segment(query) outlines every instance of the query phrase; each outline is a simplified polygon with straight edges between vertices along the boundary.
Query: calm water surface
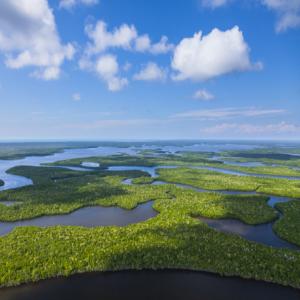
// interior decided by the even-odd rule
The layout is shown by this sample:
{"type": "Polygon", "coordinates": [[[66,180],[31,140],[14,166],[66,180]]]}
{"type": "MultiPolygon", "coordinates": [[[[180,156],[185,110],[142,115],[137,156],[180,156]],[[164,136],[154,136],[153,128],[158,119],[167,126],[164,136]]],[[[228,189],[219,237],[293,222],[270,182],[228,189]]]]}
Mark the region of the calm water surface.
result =
{"type": "Polygon", "coordinates": [[[268,283],[258,281],[227,277],[221,277],[217,275],[202,272],[182,271],[177,270],[151,271],[143,270],[145,271],[128,271],[97,273],[90,273],[71,276],[67,278],[57,278],[24,285],[18,287],[0,289],[0,299],[5,300],[115,300],[126,299],[133,300],[230,300],[300,300],[300,290],[268,283]]]}
{"type": "MultiPolygon", "coordinates": [[[[45,227],[58,225],[79,226],[90,227],[114,225],[119,226],[123,226],[144,221],[156,216],[157,212],[152,209],[153,200],[139,205],[134,209],[128,210],[117,207],[107,207],[97,206],[81,208],[69,214],[48,216],[45,216],[32,219],[14,222],[0,222],[0,236],[8,233],[18,226],[34,226],[45,227]]],[[[9,203],[10,206],[13,203],[9,203]]]]}

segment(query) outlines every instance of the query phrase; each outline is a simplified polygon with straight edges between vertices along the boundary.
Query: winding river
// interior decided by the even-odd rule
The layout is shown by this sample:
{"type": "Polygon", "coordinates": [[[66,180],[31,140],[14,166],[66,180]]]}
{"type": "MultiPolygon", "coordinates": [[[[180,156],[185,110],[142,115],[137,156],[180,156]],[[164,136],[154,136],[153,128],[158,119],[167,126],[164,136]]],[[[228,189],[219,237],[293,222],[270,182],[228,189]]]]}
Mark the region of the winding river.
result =
{"type": "MultiPolygon", "coordinates": [[[[123,298],[138,299],[142,298],[149,299],[157,298],[172,299],[202,299],[219,300],[224,299],[224,295],[233,295],[231,299],[269,299],[276,300],[287,299],[291,300],[300,299],[299,291],[273,284],[237,278],[224,278],[214,274],[179,270],[145,271],[125,271],[114,273],[107,272],[103,273],[91,273],[76,275],[66,278],[55,278],[36,283],[23,285],[19,287],[0,289],[0,300],[51,299],[60,298],[84,299],[118,299],[123,298]]],[[[81,208],[69,214],[39,217],[34,219],[15,222],[0,222],[0,235],[4,235],[10,232],[14,227],[31,225],[38,226],[71,225],[84,226],[88,227],[113,225],[122,226],[143,221],[156,216],[156,212],[152,208],[152,201],[138,205],[134,210],[126,210],[116,207],[103,207],[97,206],[81,208]]],[[[20,160],[0,161],[0,177],[5,183],[0,190],[16,188],[32,184],[30,179],[20,176],[10,175],[5,172],[10,168],[20,165],[38,166],[44,163],[48,163],[66,159],[123,153],[130,154],[136,154],[141,148],[116,148],[100,147],[89,149],[73,149],[47,156],[39,157],[27,157],[20,160]]],[[[218,230],[237,234],[247,239],[272,246],[295,249],[299,248],[279,238],[272,230],[273,222],[254,226],[245,224],[237,220],[215,220],[202,217],[198,218],[209,226],[218,230]]],[[[136,166],[115,166],[108,169],[112,171],[123,170],[139,170],[149,173],[152,177],[157,178],[156,168],[173,168],[177,166],[158,166],[154,167],[136,166]]],[[[228,174],[243,176],[256,176],[260,174],[250,174],[218,168],[208,169],[228,174]]],[[[270,196],[268,204],[273,207],[276,203],[289,201],[289,198],[270,196]]],[[[75,170],[86,171],[94,166],[87,162],[83,167],[69,167],[75,170]]],[[[225,194],[257,194],[254,192],[224,191],[216,191],[225,194]]],[[[195,190],[199,192],[214,192],[181,184],[177,184],[178,186],[195,190]]],[[[14,202],[2,201],[0,203],[9,206],[16,204],[14,202]]],[[[132,185],[130,177],[122,183],[132,185]]],[[[155,181],[151,184],[166,184],[166,182],[155,181]]],[[[175,153],[179,149],[169,149],[169,151],[175,153]]],[[[300,179],[294,177],[288,179],[300,179]]]]}
{"type": "MultiPolygon", "coordinates": [[[[137,206],[134,210],[128,211],[115,207],[104,207],[98,206],[81,208],[69,214],[37,217],[33,219],[14,222],[0,222],[0,235],[4,235],[10,232],[14,228],[20,226],[40,226],[44,227],[48,226],[61,225],[87,226],[88,227],[115,225],[122,226],[146,220],[155,216],[156,212],[152,208],[151,202],[137,206]]],[[[256,225],[248,225],[238,220],[228,219],[211,219],[203,217],[198,218],[212,228],[228,233],[235,233],[247,239],[275,247],[295,249],[299,249],[299,247],[281,239],[274,232],[272,228],[274,222],[256,225]]],[[[156,171],[160,168],[177,168],[177,166],[156,166],[152,167],[146,166],[112,166],[107,169],[113,171],[122,171],[139,170],[147,173],[154,179],[158,177],[156,171]]],[[[7,190],[10,186],[19,187],[26,185],[32,184],[31,180],[25,177],[12,175],[6,182],[6,177],[3,177],[5,184],[2,188],[7,190]]],[[[28,161],[34,165],[39,165],[42,163],[56,161],[58,157],[55,154],[50,156],[26,158],[20,161],[22,165],[28,165],[28,161]]],[[[199,169],[205,169],[238,176],[257,176],[260,174],[251,174],[219,168],[209,167],[192,167],[199,169]]],[[[268,204],[274,208],[276,203],[289,201],[289,198],[267,195],[269,198],[268,204]]],[[[96,166],[89,162],[84,162],[82,167],[60,167],[80,171],[87,171],[96,166]]],[[[244,194],[248,195],[258,194],[254,192],[230,191],[218,190],[214,192],[232,195],[244,194]]],[[[175,184],[183,188],[192,189],[198,192],[213,192],[215,191],[202,189],[183,184],[175,184]]],[[[60,153],[59,161],[62,156],[72,157],[78,155],[74,150],[66,154],[60,153]]],[[[108,153],[119,153],[119,148],[114,149],[110,149],[108,153]]],[[[261,175],[265,177],[278,178],[282,178],[282,176],[268,175],[261,175]]],[[[167,182],[155,181],[152,184],[156,185],[161,184],[167,184],[167,182]]],[[[130,178],[123,181],[124,184],[132,184],[130,178]]],[[[10,166],[17,161],[9,161],[5,166],[10,166]]],[[[13,202],[0,202],[5,205],[13,205],[13,202]]],[[[284,176],[286,178],[295,180],[300,178],[284,176]]],[[[135,150],[126,148],[126,154],[135,150]]],[[[98,151],[104,155],[108,152],[98,151]]],[[[281,217],[279,210],[278,215],[281,217]]],[[[90,153],[85,154],[90,156],[90,153]]]]}

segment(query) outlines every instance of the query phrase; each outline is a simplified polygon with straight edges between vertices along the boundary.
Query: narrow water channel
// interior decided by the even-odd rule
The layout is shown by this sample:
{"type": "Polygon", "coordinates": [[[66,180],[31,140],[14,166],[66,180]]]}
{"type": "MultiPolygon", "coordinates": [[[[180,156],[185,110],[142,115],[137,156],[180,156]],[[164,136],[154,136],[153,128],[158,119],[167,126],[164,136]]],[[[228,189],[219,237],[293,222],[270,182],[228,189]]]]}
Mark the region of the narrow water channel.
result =
{"type": "MultiPolygon", "coordinates": [[[[270,246],[282,248],[287,248],[296,250],[300,250],[300,247],[299,247],[280,238],[273,230],[273,225],[276,221],[263,224],[253,225],[249,225],[242,222],[238,220],[232,219],[210,219],[212,218],[199,217],[198,219],[205,223],[209,226],[217,230],[227,233],[232,233],[237,234],[245,239],[261,243],[270,246]]],[[[203,189],[184,184],[175,183],[176,186],[181,187],[187,189],[191,189],[198,192],[217,192],[222,194],[231,195],[257,195],[258,193],[254,192],[232,191],[218,190],[216,191],[203,189]]],[[[291,199],[284,197],[280,197],[269,195],[265,195],[269,197],[268,205],[276,209],[275,207],[276,203],[289,202],[291,199]]],[[[153,178],[157,177],[156,172],[157,167],[152,169],[149,173],[153,178]]],[[[151,184],[156,185],[168,184],[167,182],[161,181],[155,181],[151,184]]],[[[125,184],[132,184],[131,179],[126,179],[122,182],[125,184]]],[[[121,170],[125,170],[126,168],[124,165],[121,170]]],[[[278,212],[279,216],[281,217],[279,210],[278,212]]],[[[139,167],[135,167],[140,170],[139,167]]]]}

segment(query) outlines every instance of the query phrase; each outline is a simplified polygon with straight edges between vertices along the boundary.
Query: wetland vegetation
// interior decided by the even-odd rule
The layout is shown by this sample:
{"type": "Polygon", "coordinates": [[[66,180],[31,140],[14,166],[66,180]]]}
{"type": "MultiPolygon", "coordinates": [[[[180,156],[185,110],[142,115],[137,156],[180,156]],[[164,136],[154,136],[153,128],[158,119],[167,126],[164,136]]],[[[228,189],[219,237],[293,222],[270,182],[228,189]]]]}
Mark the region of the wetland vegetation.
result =
{"type": "MultiPolygon", "coordinates": [[[[142,222],[125,226],[103,226],[91,228],[76,226],[18,227],[8,234],[0,238],[0,286],[8,286],[58,276],[68,276],[72,274],[93,271],[113,271],[133,269],[182,269],[207,271],[227,276],[236,276],[271,282],[300,288],[300,251],[284,248],[276,248],[248,240],[237,235],[223,232],[211,228],[198,218],[203,217],[214,219],[234,219],[253,226],[274,221],[274,231],[283,239],[300,246],[300,225],[299,220],[300,206],[298,200],[275,204],[275,208],[268,204],[269,197],[262,194],[300,198],[300,183],[296,180],[230,175],[215,171],[193,168],[204,166],[244,171],[271,174],[272,166],[254,167],[229,166],[218,160],[211,160],[213,153],[196,153],[184,152],[171,154],[160,151],[156,153],[150,151],[132,155],[117,155],[60,161],[48,166],[20,166],[10,169],[7,173],[31,178],[34,185],[0,192],[0,216],[0,221],[13,222],[48,215],[63,215],[88,206],[116,206],[128,210],[133,209],[142,203],[153,201],[153,209],[158,213],[155,217],[142,222]],[[178,166],[174,169],[161,168],[157,170],[158,177],[153,178],[149,174],[139,170],[121,171],[111,171],[107,169],[112,166],[145,166],[152,167],[159,166],[178,166]],[[85,171],[67,169],[62,166],[80,167],[82,162],[90,162],[99,163],[99,167],[86,168],[85,171]],[[219,193],[218,190],[238,191],[255,191],[263,195],[232,195],[219,193]],[[177,182],[208,190],[200,192],[177,186],[177,182]],[[168,183],[161,185],[150,184],[158,179],[168,183]],[[16,204],[8,206],[1,203],[1,201],[9,201],[16,204]],[[124,184],[124,179],[130,179],[130,184],[124,184]]],[[[282,174],[282,170],[290,175],[295,175],[288,166],[275,168],[274,172],[282,174]]]]}
{"type": "Polygon", "coordinates": [[[200,167],[202,166],[207,167],[212,167],[252,174],[279,175],[277,176],[291,176],[300,177],[300,169],[294,169],[288,166],[258,166],[252,167],[233,165],[226,164],[222,161],[213,159],[213,153],[183,152],[175,154],[162,154],[158,156],[152,156],[142,154],[133,156],[124,154],[120,155],[115,155],[103,157],[93,157],[65,160],[49,164],[55,166],[70,166],[77,167],[82,165],[86,161],[98,163],[101,169],[104,169],[110,166],[152,166],[165,165],[182,166],[193,167],[191,166],[200,167]]]}
{"type": "Polygon", "coordinates": [[[268,178],[244,176],[225,174],[220,173],[220,172],[203,169],[178,168],[176,169],[158,169],[159,176],[158,180],[174,183],[180,183],[194,186],[200,188],[211,190],[222,190],[245,191],[255,191],[259,193],[281,196],[285,197],[300,198],[300,185],[299,181],[293,180],[273,178],[268,178]]]}
{"type": "Polygon", "coordinates": [[[259,162],[268,165],[275,166],[273,165],[281,166],[296,167],[300,167],[300,147],[295,148],[287,148],[259,149],[243,151],[226,151],[219,154],[224,159],[228,161],[241,162],[259,162]]]}

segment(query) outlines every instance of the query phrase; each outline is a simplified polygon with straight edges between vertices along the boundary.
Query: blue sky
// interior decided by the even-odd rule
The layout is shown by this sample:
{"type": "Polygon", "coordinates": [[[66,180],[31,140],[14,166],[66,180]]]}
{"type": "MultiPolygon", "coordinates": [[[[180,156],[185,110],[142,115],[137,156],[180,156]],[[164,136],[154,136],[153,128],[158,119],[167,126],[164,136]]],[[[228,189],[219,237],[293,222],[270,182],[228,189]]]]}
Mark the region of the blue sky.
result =
{"type": "Polygon", "coordinates": [[[0,139],[97,139],[101,140],[128,139],[199,139],[203,138],[262,139],[300,139],[300,0],[202,0],[153,0],[149,1],[143,0],[8,0],[0,2],[0,139]]]}

